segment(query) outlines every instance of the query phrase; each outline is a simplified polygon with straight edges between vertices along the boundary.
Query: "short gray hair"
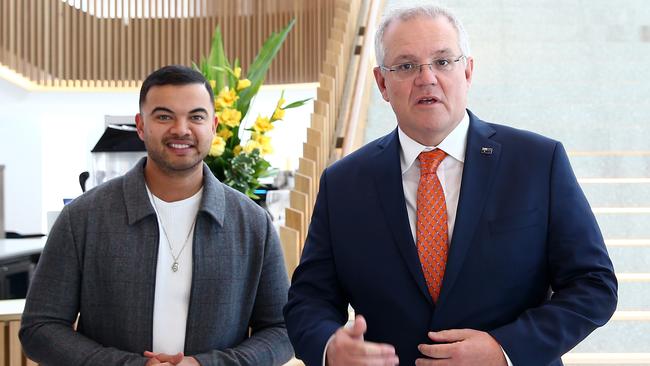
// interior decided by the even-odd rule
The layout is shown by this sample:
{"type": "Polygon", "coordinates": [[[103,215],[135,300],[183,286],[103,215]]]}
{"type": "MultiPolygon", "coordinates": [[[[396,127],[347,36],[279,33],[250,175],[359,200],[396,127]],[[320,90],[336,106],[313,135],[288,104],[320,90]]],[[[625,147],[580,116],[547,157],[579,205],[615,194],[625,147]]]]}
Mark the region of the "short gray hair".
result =
{"type": "Polygon", "coordinates": [[[420,6],[394,9],[384,16],[375,34],[375,51],[377,63],[383,65],[386,50],[383,43],[383,39],[385,32],[388,27],[394,20],[407,21],[420,16],[424,16],[435,20],[439,16],[443,16],[447,18],[455,29],[458,35],[458,45],[461,51],[464,56],[470,56],[470,49],[468,36],[460,20],[449,10],[441,6],[430,5],[426,6],[420,6]]]}

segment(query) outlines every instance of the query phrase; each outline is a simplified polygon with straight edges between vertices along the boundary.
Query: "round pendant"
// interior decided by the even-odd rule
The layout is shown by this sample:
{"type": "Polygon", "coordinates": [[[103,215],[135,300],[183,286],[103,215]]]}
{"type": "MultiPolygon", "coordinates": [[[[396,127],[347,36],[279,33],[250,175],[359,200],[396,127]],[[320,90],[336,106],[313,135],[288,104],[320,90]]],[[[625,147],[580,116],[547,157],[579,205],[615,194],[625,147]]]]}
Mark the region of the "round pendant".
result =
{"type": "Polygon", "coordinates": [[[171,268],[173,272],[177,272],[179,268],[178,262],[174,262],[171,268]]]}

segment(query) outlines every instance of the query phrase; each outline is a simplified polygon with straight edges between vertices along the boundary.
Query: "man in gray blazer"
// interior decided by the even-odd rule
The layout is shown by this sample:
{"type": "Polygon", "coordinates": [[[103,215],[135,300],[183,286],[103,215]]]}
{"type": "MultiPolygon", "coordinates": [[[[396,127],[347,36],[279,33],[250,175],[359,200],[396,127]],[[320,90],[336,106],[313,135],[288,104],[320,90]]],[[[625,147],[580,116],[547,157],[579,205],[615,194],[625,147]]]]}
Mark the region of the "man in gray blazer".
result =
{"type": "Polygon", "coordinates": [[[214,115],[214,96],[210,86],[199,72],[180,66],[167,66],[151,74],[143,83],[140,95],[140,113],[135,117],[138,133],[149,153],[131,171],[88,192],[66,206],[52,229],[29,290],[19,336],[27,356],[42,365],[280,365],[291,359],[292,349],[287,337],[282,311],[287,298],[288,282],[280,244],[268,215],[248,198],[219,182],[202,161],[210,149],[218,121],[214,115]]]}

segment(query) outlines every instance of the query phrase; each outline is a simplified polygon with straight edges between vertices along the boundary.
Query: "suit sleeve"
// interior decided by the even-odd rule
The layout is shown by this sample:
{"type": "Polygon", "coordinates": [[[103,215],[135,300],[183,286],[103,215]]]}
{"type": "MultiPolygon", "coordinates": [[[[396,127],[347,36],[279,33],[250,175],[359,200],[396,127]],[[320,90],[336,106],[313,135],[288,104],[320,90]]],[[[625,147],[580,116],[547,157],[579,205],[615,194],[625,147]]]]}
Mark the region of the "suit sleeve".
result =
{"type": "Polygon", "coordinates": [[[321,178],[320,187],[300,264],[294,272],[287,305],[284,310],[289,336],[296,352],[297,357],[304,361],[306,365],[321,365],[325,347],[331,335],[346,322],[348,302],[339,286],[333,256],[333,244],[331,235],[330,218],[328,207],[327,169],[321,178]]]}
{"type": "Polygon", "coordinates": [[[287,303],[288,281],[283,254],[278,236],[269,216],[265,214],[266,222],[266,235],[263,263],[252,315],[250,320],[251,336],[235,347],[222,350],[216,350],[206,353],[194,355],[202,366],[282,365],[288,361],[293,355],[293,350],[289,341],[282,313],[282,307],[287,303]]]}
{"type": "Polygon", "coordinates": [[[46,245],[40,259],[28,292],[19,335],[24,351],[30,359],[42,365],[119,365],[136,366],[145,365],[147,360],[144,356],[104,346],[75,331],[73,327],[78,315],[81,283],[81,268],[80,251],[71,229],[69,207],[66,206],[50,232],[46,245]]]}
{"type": "Polygon", "coordinates": [[[566,353],[596,328],[605,324],[613,314],[617,303],[617,284],[615,273],[594,215],[576,179],[562,145],[558,143],[555,148],[550,174],[549,230],[547,240],[547,256],[552,294],[549,300],[538,307],[527,310],[511,323],[491,331],[491,335],[499,342],[515,366],[524,365],[546,365],[566,353]]]}

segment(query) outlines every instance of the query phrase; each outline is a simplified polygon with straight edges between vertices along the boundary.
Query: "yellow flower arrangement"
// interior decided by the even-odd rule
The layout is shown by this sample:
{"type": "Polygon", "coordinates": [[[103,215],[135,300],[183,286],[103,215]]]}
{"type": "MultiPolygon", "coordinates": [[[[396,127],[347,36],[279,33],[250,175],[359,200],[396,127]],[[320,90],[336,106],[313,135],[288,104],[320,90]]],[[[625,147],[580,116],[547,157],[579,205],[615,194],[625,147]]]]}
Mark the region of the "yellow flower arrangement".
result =
{"type": "Polygon", "coordinates": [[[228,127],[233,128],[239,126],[241,119],[241,112],[235,109],[231,108],[222,108],[221,111],[217,111],[216,114],[218,118],[219,123],[221,123],[228,127]]]}
{"type": "Polygon", "coordinates": [[[215,101],[215,109],[221,109],[225,108],[232,107],[239,97],[236,90],[232,90],[226,85],[219,93],[215,101]]]}
{"type": "Polygon", "coordinates": [[[218,179],[252,198],[257,198],[255,191],[260,185],[259,178],[274,174],[277,170],[272,168],[264,156],[273,153],[271,137],[266,134],[274,128],[273,123],[284,119],[286,110],[302,106],[311,98],[286,104],[283,91],[270,117],[258,115],[251,127],[246,127],[246,116],[252,101],[262,84],[268,68],[295,22],[293,19],[284,29],[277,33],[273,33],[265,42],[255,60],[251,64],[246,79],[237,59],[231,64],[225,56],[221,34],[218,26],[215,31],[209,56],[201,60],[200,67],[196,66],[209,81],[216,96],[214,105],[219,124],[209,154],[204,160],[218,179]],[[243,130],[251,133],[248,141],[242,142],[240,134],[243,130]]]}
{"type": "MultiPolygon", "coordinates": [[[[263,133],[271,131],[273,128],[273,126],[269,118],[265,117],[262,117],[260,114],[256,120],[253,127],[253,130],[258,133],[263,133]]],[[[273,120],[277,120],[279,119],[275,119],[273,120]]]]}
{"type": "Polygon", "coordinates": [[[209,153],[210,156],[217,157],[222,155],[225,149],[226,144],[224,139],[220,136],[217,136],[213,139],[212,144],[209,153]]]}

